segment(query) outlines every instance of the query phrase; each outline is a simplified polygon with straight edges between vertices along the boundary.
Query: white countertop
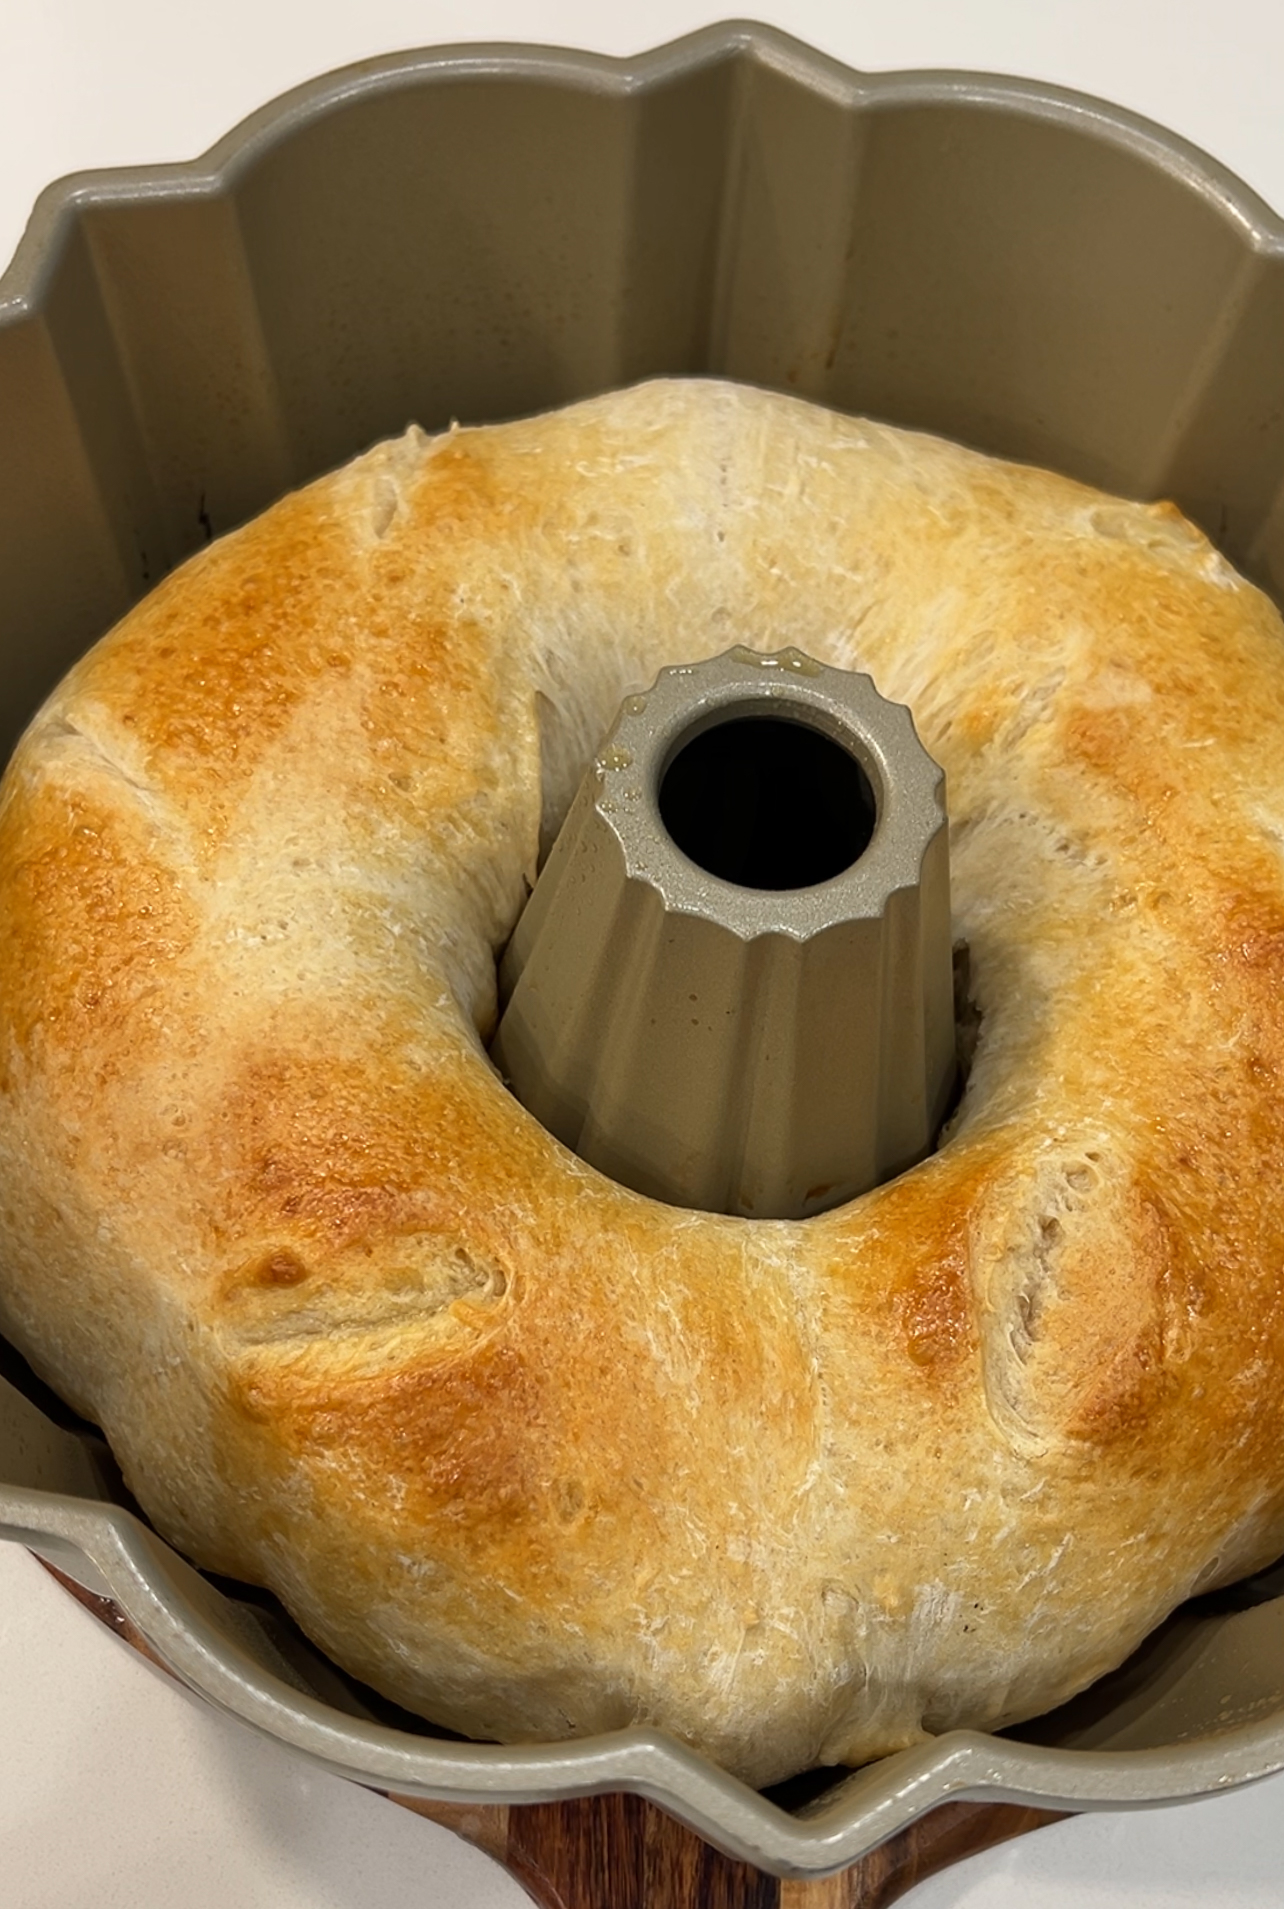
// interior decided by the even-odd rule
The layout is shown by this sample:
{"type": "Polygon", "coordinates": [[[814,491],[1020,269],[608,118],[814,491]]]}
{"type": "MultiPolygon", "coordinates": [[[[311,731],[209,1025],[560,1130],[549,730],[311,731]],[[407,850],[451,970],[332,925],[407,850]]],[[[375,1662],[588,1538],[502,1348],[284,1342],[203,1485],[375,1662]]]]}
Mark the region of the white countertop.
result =
{"type": "MultiPolygon", "coordinates": [[[[517,1909],[529,1900],[511,1878],[447,1832],[305,1764],[187,1698],[110,1637],[16,1547],[0,1545],[0,1905],[12,1909],[336,1909],[517,1909]]],[[[579,0],[223,0],[213,9],[181,0],[10,0],[0,11],[0,260],[8,260],[38,189],[66,171],[190,157],[280,90],[336,65],[409,46],[464,40],[529,40],[630,53],[723,17],[729,10],[685,0],[644,0],[616,14],[579,0]]],[[[1101,94],[1166,124],[1218,156],[1275,206],[1284,207],[1284,7],[1279,0],[1223,0],[1216,6],[1153,0],[896,0],[879,8],[852,0],[763,0],[757,15],[859,68],[958,67],[1021,74],[1101,94]]],[[[1165,1811],[1077,1818],[983,1855],[917,1887],[910,1909],[1278,1909],[1284,1902],[1284,1775],[1248,1790],[1165,1811]]]]}

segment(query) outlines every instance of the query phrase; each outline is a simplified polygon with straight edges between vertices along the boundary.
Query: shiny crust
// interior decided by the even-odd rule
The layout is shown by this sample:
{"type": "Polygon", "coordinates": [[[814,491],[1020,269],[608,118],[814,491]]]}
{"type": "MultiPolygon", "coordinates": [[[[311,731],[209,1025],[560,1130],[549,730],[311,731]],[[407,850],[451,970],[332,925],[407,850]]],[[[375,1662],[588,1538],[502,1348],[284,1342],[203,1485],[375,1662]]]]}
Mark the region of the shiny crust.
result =
{"type": "Polygon", "coordinates": [[[657,1722],[752,1782],[887,1751],[956,1724],[996,1727],[1049,1707],[1119,1661],[1175,1602],[1263,1563],[1284,1547],[1284,649],[1278,615],[1180,516],[779,397],[700,382],[650,385],[526,423],[385,444],[186,563],[80,663],[28,731],[0,792],[0,1166],[4,1184],[0,1324],[74,1404],[104,1425],[131,1487],[162,1531],[202,1565],[270,1585],[334,1658],[410,1707],[474,1736],[535,1740],[657,1722]],[[617,1187],[571,1157],[509,1097],[484,1056],[495,1010],[495,962],[580,768],[627,690],[734,641],[802,647],[906,702],[949,780],[955,932],[966,941],[981,1035],[964,1101],[938,1154],[895,1182],[817,1220],[760,1223],[675,1211],[617,1187]]]}

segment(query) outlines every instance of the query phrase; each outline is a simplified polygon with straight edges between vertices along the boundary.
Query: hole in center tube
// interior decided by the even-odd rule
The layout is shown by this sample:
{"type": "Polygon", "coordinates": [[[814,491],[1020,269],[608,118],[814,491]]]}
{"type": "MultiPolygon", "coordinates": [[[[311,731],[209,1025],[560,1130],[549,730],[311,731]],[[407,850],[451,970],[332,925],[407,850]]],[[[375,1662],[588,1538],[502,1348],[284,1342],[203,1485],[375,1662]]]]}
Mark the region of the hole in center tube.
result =
{"type": "Polygon", "coordinates": [[[795,890],[828,881],[855,864],[870,842],[878,815],[875,794],[864,768],[846,748],[806,722],[774,716],[733,718],[701,731],[679,749],[660,782],[659,807],[663,823],[676,846],[705,872],[744,887],[762,890],[795,890]]]}

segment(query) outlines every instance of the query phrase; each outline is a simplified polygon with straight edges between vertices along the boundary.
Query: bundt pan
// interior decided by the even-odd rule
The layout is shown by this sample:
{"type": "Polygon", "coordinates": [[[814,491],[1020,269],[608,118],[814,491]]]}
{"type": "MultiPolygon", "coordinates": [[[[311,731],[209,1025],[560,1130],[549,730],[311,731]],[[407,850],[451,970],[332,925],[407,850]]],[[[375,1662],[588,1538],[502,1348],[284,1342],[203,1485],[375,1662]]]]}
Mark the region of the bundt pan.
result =
{"type": "MultiPolygon", "coordinates": [[[[67,179],[45,192],[0,291],[0,628],[5,749],[73,658],[186,553],[385,433],[528,413],[657,373],[717,373],[944,434],[1138,497],[1171,496],[1267,589],[1284,592],[1284,225],[1218,165],[1153,126],[1094,101],[1025,83],[954,74],[859,76],[770,30],[729,24],[628,62],[529,48],[451,48],[378,60],[311,83],[261,111],[197,162],[67,179]]],[[[1183,1799],[1284,1769],[1284,1571],[1181,1609],[1124,1668],[1058,1714],[999,1738],[964,1731],[783,1795],[759,1796],[665,1737],[640,1729],[592,1741],[512,1749],[445,1739],[350,1684],[259,1595],[201,1578],[139,1519],[92,1428],[76,1426],[7,1351],[0,1386],[0,1529],[121,1607],[160,1660],[193,1690],[337,1773],[412,1797],[515,1804],[622,1788],[652,1798],[726,1851],[783,1877],[834,1872],[946,1798],[1000,1799],[1073,1810],[1183,1799]]]]}

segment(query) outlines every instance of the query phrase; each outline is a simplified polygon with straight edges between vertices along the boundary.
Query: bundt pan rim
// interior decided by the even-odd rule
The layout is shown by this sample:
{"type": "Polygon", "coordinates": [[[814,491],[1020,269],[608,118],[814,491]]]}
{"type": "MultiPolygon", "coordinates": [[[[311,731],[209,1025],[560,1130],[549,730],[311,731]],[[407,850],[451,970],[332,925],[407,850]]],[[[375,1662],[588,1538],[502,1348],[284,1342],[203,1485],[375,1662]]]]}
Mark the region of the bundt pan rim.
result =
{"type": "Polygon", "coordinates": [[[87,207],[225,193],[258,157],[291,133],[366,94],[435,81],[520,78],[618,97],[636,96],[738,54],[797,77],[845,103],[878,109],[917,104],[995,105],[1041,118],[1095,128],[1100,138],[1156,160],[1243,227],[1253,250],[1284,252],[1284,219],[1233,171],[1202,148],[1146,116],[1072,88],[979,70],[922,68],[867,73],[849,67],[778,28],[732,18],[632,56],[615,56],[538,43],[472,42],[411,49],[351,63],[298,84],[246,115],[203,152],[188,160],[76,171],[50,182],[39,194],[8,266],[0,277],[0,324],[36,308],[49,270],[66,238],[65,221],[87,207]]]}
{"type": "MultiPolygon", "coordinates": [[[[1012,1801],[1070,1810],[1145,1806],[1213,1792],[1284,1769],[1284,1709],[1266,1717],[1252,1700],[1241,1707],[1245,1720],[1185,1742],[1147,1749],[1070,1749],[958,1731],[851,1774],[799,1815],[754,1792],[664,1735],[640,1728],[597,1740],[509,1748],[441,1741],[346,1713],[305,1690],[247,1643],[246,1613],[204,1580],[114,1496],[110,1470],[85,1442],[0,1377],[0,1534],[26,1544],[91,1591],[113,1598],[160,1660],[192,1691],[328,1769],[375,1787],[441,1800],[522,1803],[621,1789],[651,1798],[729,1853],[782,1876],[818,1877],[840,1869],[946,1799],[1012,1801]]],[[[1071,91],[1016,79],[951,71],[861,75],[774,29],[732,21],[628,59],[511,44],[432,48],[366,61],[308,81],[250,115],[201,156],[188,162],[69,175],[43,191],[0,287],[0,334],[40,316],[85,216],[95,210],[225,199],[286,139],[363,99],[411,87],[526,80],[579,95],[633,100],[731,60],[774,71],[820,100],[856,113],[948,105],[1068,126],[1095,144],[1121,149],[1207,204],[1238,250],[1241,261],[1284,254],[1284,223],[1228,170],[1190,144],[1140,116],[1071,91]]],[[[1284,1619],[1284,1598],[1258,1612],[1284,1619]]]]}

